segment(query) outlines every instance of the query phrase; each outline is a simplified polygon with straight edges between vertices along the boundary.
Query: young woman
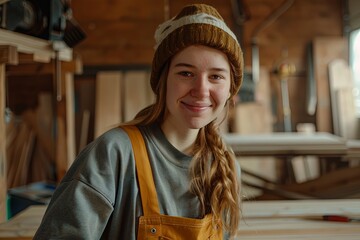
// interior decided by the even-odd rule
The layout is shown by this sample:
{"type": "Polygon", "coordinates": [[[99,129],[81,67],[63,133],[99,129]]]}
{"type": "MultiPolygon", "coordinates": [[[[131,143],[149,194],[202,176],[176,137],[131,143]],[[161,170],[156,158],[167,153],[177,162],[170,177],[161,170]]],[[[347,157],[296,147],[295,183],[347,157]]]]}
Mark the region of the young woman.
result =
{"type": "Polygon", "coordinates": [[[55,192],[34,239],[206,239],[220,239],[235,236],[240,220],[240,169],[231,150],[227,148],[220,136],[218,128],[231,102],[232,97],[238,93],[242,80],[242,52],[236,37],[225,24],[221,16],[213,7],[202,4],[185,6],[176,17],[160,25],[155,34],[156,50],[153,61],[151,79],[151,86],[156,96],[156,102],[139,113],[134,120],[107,132],[90,144],[81,152],[55,192]]]}

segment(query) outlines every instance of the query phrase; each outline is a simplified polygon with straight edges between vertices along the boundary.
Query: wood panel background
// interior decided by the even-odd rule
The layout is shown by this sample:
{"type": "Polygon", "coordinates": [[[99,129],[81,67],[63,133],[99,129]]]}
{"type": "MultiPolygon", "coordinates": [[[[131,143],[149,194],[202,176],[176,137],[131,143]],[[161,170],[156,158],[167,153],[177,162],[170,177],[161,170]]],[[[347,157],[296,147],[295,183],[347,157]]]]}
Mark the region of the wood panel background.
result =
{"type": "MultiPolygon", "coordinates": [[[[219,0],[199,1],[181,0],[177,1],[161,0],[148,1],[138,0],[129,1],[111,0],[104,1],[88,0],[71,1],[74,17],[84,29],[87,34],[87,38],[75,47],[75,52],[79,53],[83,60],[84,66],[100,67],[109,66],[150,65],[152,60],[154,41],[153,37],[156,27],[162,22],[177,13],[184,5],[192,3],[206,3],[216,7],[227,23],[237,34],[242,44],[246,66],[251,67],[251,46],[253,34],[263,21],[283,4],[285,0],[242,0],[243,10],[246,14],[246,19],[242,25],[236,24],[233,8],[233,0],[219,0]]],[[[316,123],[316,117],[307,113],[306,108],[306,86],[307,82],[306,75],[307,68],[306,57],[306,47],[317,37],[341,37],[343,33],[343,23],[342,19],[343,5],[341,0],[295,0],[289,9],[257,35],[259,49],[260,65],[268,69],[270,73],[275,69],[277,64],[285,58],[296,66],[297,72],[289,82],[289,95],[292,113],[293,130],[296,124],[305,122],[316,123]]],[[[277,77],[272,76],[272,88],[274,93],[275,105],[280,103],[277,77]]],[[[281,111],[279,111],[277,118],[282,120],[281,111]]]]}
{"type": "MultiPolygon", "coordinates": [[[[293,125],[306,122],[315,123],[322,122],[318,119],[325,119],[330,115],[328,106],[314,115],[309,115],[306,110],[306,95],[307,73],[306,50],[308,44],[323,39],[341,38],[344,32],[343,17],[343,0],[337,0],[243,0],[244,10],[246,18],[242,25],[236,24],[233,9],[232,0],[211,0],[205,1],[191,0],[154,0],[150,1],[142,0],[123,1],[117,0],[106,0],[102,1],[90,0],[77,0],[71,2],[74,17],[84,29],[87,34],[87,38],[74,48],[74,52],[82,58],[85,76],[75,76],[75,91],[79,90],[79,84],[83,89],[83,99],[87,99],[91,103],[83,103],[89,111],[93,111],[94,99],[96,92],[93,87],[96,75],[87,75],[86,69],[121,69],[125,66],[149,66],[152,60],[154,41],[153,37],[156,27],[166,19],[173,16],[186,4],[195,3],[206,3],[215,7],[238,36],[243,48],[246,67],[251,67],[251,47],[253,35],[261,24],[277,9],[285,2],[292,2],[291,7],[257,35],[260,63],[263,68],[268,70],[273,92],[274,106],[279,105],[278,78],[272,73],[279,63],[286,61],[295,65],[298,72],[289,80],[289,93],[293,125]],[[90,89],[90,93],[86,91],[90,89]]],[[[0,187],[5,185],[4,168],[5,151],[2,150],[0,158],[0,187]]],[[[6,70],[4,64],[0,64],[0,85],[4,85],[4,77],[6,70]]],[[[0,88],[0,105],[2,110],[6,105],[3,92],[6,88],[0,88]]],[[[0,204],[0,221],[5,218],[4,214],[5,204],[3,200],[0,204]]],[[[331,131],[330,120],[326,120],[323,126],[320,130],[331,131]]],[[[329,102],[327,89],[321,92],[322,101],[329,102]]],[[[328,86],[327,78],[325,77],[318,81],[318,86],[328,86]]],[[[62,116],[67,115],[65,103],[58,107],[63,112],[62,116]]],[[[5,126],[0,123],[0,136],[5,136],[5,126]]],[[[4,150],[5,144],[1,137],[0,142],[0,148],[4,150]]],[[[0,199],[4,199],[5,191],[1,188],[0,199]]],[[[339,49],[346,49],[345,42],[339,49]]],[[[38,90],[45,86],[37,85],[38,90]]],[[[93,118],[90,118],[90,126],[93,122],[93,118]]],[[[68,132],[64,125],[63,132],[68,132]]],[[[326,66],[322,66],[322,73],[326,66]]],[[[1,111],[0,118],[4,117],[1,111]]],[[[281,120],[281,115],[276,117],[281,120]]],[[[79,123],[74,128],[78,129],[79,123]]],[[[8,72],[10,66],[6,66],[8,72]]],[[[67,82],[73,82],[69,78],[67,82]]],[[[14,101],[18,99],[14,95],[14,101]]]]}

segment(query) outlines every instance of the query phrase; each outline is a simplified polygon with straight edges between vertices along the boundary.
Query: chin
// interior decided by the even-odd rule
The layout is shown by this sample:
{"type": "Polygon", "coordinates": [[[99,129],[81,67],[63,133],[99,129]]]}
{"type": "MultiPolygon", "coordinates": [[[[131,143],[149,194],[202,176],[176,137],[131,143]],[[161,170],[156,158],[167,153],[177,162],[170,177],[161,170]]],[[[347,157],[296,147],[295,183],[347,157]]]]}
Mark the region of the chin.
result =
{"type": "Polygon", "coordinates": [[[188,122],[188,127],[191,129],[200,129],[204,127],[210,123],[212,121],[193,121],[189,123],[188,122]]]}

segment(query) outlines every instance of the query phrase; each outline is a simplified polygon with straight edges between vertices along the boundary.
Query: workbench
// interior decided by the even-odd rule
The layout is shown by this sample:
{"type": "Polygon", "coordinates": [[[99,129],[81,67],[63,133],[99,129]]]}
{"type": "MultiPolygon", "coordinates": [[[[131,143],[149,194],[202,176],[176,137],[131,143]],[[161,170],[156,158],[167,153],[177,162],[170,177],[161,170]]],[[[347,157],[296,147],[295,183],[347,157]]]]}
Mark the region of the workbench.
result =
{"type": "MultiPolygon", "coordinates": [[[[234,153],[238,156],[307,156],[307,155],[323,157],[345,157],[348,153],[349,148],[348,143],[345,139],[330,133],[322,132],[307,133],[293,132],[275,132],[277,133],[266,134],[246,135],[233,133],[227,134],[223,136],[226,143],[233,149],[234,153]]],[[[355,152],[355,148],[360,146],[355,144],[355,141],[352,141],[352,152],[355,152]]]]}
{"type": "MultiPolygon", "coordinates": [[[[320,220],[322,216],[329,214],[342,215],[349,217],[360,217],[360,199],[334,199],[332,200],[303,200],[269,201],[244,201],[242,207],[242,216],[239,235],[238,239],[244,240],[257,239],[255,240],[306,239],[318,240],[323,239],[331,240],[333,239],[350,240],[358,240],[360,235],[360,222],[340,222],[320,220]]],[[[42,206],[32,206],[17,215],[9,221],[4,223],[0,224],[0,239],[17,240],[32,239],[40,223],[46,208],[43,204],[42,206]]]]}

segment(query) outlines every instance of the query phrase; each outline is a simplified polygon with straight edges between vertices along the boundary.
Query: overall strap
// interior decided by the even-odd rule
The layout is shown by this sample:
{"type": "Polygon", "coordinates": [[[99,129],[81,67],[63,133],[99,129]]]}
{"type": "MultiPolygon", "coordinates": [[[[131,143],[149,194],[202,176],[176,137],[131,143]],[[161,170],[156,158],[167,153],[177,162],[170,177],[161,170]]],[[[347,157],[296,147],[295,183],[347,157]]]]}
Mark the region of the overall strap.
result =
{"type": "Polygon", "coordinates": [[[153,178],[152,172],[148,155],[145,143],[142,134],[136,126],[125,125],[120,127],[125,130],[129,137],[131,141],[134,154],[135,160],[136,169],[139,183],[140,192],[144,216],[159,215],[160,213],[158,202],[157,194],[153,178]]]}

